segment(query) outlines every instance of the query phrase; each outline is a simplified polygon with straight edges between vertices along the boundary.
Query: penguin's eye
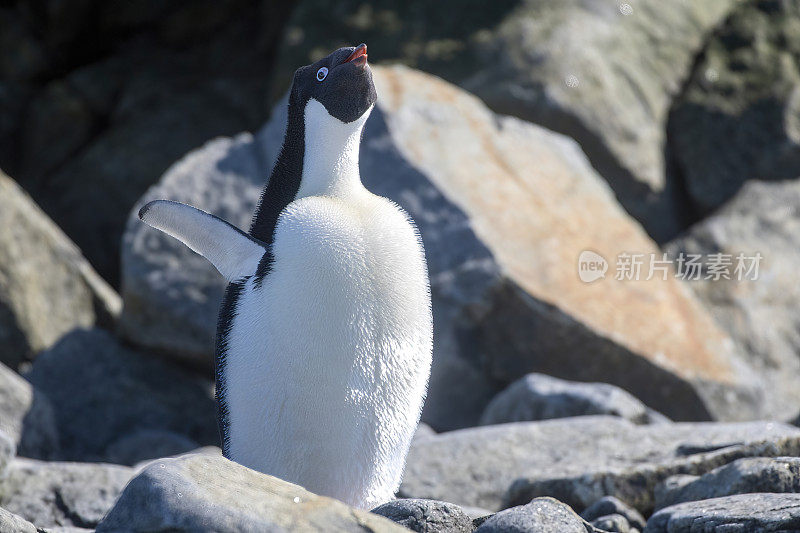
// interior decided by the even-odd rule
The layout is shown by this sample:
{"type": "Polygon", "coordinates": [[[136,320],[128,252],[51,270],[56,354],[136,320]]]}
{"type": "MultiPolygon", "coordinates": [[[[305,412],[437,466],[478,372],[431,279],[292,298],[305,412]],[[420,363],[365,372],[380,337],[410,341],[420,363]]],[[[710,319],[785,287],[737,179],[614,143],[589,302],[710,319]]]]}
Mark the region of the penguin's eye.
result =
{"type": "Polygon", "coordinates": [[[317,81],[321,82],[322,81],[327,77],[328,72],[328,68],[326,67],[322,67],[317,71],[316,76],[317,81]]]}

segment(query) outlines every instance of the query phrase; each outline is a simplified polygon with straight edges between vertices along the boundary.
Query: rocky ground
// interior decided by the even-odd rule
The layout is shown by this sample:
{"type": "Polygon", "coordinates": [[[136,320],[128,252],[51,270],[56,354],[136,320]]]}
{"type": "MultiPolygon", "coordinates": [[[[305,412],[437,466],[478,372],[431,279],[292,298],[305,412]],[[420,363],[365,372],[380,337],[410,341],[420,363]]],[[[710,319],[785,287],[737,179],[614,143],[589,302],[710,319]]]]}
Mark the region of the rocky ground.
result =
{"type": "Polygon", "coordinates": [[[581,0],[411,3],[309,0],[276,4],[250,1],[147,3],[43,0],[0,4],[0,290],[0,532],[137,531],[699,532],[800,531],[800,311],[797,305],[800,221],[800,0],[585,2],[581,0]],[[205,260],[137,220],[137,208],[155,197],[187,202],[246,228],[283,136],[287,110],[281,96],[291,66],[315,59],[351,34],[368,43],[379,99],[362,141],[361,170],[366,187],[397,202],[416,220],[426,247],[434,308],[434,365],[426,404],[397,500],[363,511],[221,458],[213,397],[213,339],[223,280],[205,260]],[[707,266],[696,281],[674,276],[680,256],[757,252],[763,256],[758,280],[715,279],[707,266]],[[674,261],[664,278],[617,279],[613,260],[632,251],[674,261]],[[612,263],[603,278],[586,284],[577,273],[578,258],[587,249],[612,263]]]}

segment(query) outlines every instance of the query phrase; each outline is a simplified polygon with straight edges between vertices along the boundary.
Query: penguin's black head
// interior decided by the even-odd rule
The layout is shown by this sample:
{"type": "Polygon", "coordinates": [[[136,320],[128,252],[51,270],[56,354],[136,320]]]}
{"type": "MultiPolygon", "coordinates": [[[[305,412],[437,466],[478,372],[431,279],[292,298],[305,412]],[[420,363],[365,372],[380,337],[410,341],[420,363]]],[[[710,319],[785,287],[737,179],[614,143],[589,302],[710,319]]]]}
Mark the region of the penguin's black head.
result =
{"type": "Polygon", "coordinates": [[[362,44],[357,47],[343,47],[314,63],[300,68],[295,72],[290,97],[290,105],[304,106],[312,98],[322,104],[330,115],[345,123],[351,123],[365,114],[377,100],[377,94],[374,85],[370,68],[367,62],[366,44],[362,44]]]}

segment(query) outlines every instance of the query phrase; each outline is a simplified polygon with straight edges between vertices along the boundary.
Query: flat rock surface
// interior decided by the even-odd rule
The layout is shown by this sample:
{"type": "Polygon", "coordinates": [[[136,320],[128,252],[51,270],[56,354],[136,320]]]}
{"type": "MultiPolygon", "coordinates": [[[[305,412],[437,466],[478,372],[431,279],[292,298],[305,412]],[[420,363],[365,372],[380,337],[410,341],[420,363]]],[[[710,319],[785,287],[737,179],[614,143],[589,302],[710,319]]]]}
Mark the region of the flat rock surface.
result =
{"type": "Polygon", "coordinates": [[[507,506],[525,503],[538,496],[552,496],[580,511],[605,495],[613,495],[643,512],[653,508],[653,489],[658,482],[675,473],[701,474],[744,456],[788,455],[800,452],[800,429],[777,423],[754,422],[744,423],[685,423],[639,426],[617,417],[593,416],[537,422],[523,422],[453,431],[414,442],[409,455],[400,494],[404,497],[428,498],[496,510],[507,506]]]}
{"type": "Polygon", "coordinates": [[[134,473],[133,469],[116,465],[92,463],[43,462],[24,459],[17,459],[11,463],[0,481],[0,506],[18,515],[40,527],[60,526],[95,527],[110,508],[134,473]]]}
{"type": "Polygon", "coordinates": [[[361,532],[365,530],[380,533],[409,531],[387,519],[368,512],[351,508],[341,502],[313,494],[300,487],[254,471],[223,458],[206,455],[188,455],[177,458],[160,460],[149,465],[131,481],[113,508],[97,528],[98,533],[125,531],[214,531],[220,533],[254,531],[361,532]]]}
{"type": "Polygon", "coordinates": [[[652,515],[648,521],[645,533],[716,532],[788,532],[800,530],[800,494],[774,494],[758,493],[731,496],[684,503],[665,508],[652,515]]]}
{"type": "Polygon", "coordinates": [[[775,458],[755,457],[740,459],[691,480],[686,476],[681,476],[681,482],[672,484],[668,481],[656,488],[655,505],[657,509],[684,502],[701,500],[737,494],[766,492],[773,493],[800,493],[800,457],[781,457],[775,458]]]}

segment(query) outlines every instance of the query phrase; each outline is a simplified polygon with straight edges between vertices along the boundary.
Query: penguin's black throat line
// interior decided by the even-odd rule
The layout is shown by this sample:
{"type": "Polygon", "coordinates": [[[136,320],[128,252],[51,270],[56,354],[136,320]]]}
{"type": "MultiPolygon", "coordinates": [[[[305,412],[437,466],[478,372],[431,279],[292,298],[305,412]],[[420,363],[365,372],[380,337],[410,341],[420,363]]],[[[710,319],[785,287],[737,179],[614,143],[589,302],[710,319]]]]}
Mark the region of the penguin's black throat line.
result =
{"type": "MultiPolygon", "coordinates": [[[[287,127],[283,145],[261,198],[250,232],[252,236],[268,244],[272,243],[276,223],[282,210],[295,199],[301,183],[305,149],[305,109],[312,100],[320,103],[330,116],[346,124],[356,121],[371,109],[378,99],[367,57],[367,47],[365,43],[355,47],[343,47],[314,63],[297,69],[294,75],[289,95],[287,127]]],[[[259,271],[264,272],[269,268],[266,264],[259,271]]]]}

